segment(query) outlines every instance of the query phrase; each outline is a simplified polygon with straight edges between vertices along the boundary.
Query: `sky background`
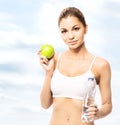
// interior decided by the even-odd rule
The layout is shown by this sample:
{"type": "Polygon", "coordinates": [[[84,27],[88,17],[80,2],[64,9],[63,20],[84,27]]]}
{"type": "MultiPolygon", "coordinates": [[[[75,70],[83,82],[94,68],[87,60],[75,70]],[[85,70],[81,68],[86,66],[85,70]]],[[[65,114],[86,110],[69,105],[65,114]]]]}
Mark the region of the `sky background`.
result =
{"type": "Polygon", "coordinates": [[[113,101],[113,110],[111,114],[105,118],[96,121],[96,125],[114,125],[112,124],[119,125],[120,123],[120,107],[119,109],[120,101],[120,85],[119,81],[120,75],[120,55],[119,57],[120,49],[120,10],[120,0],[62,0],[58,1],[54,0],[46,0],[42,1],[38,0],[0,0],[0,124],[3,125],[48,125],[51,113],[51,109],[45,110],[40,107],[39,96],[41,88],[44,78],[44,71],[41,67],[39,63],[39,59],[37,53],[43,43],[48,43],[52,44],[55,48],[56,52],[64,51],[66,48],[66,46],[61,39],[60,36],[57,24],[57,21],[59,14],[64,7],[73,6],[78,7],[84,13],[87,23],[89,27],[88,32],[85,39],[87,48],[93,53],[97,55],[106,58],[110,62],[112,73],[112,79],[111,81],[113,101]]]}

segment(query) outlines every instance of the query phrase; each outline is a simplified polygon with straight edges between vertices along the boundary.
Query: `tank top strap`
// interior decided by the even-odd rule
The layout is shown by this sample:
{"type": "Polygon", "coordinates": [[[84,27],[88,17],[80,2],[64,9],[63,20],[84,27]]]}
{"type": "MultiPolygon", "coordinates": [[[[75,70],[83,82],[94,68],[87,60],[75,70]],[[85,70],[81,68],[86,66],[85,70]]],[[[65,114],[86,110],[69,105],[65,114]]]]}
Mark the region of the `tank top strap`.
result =
{"type": "Polygon", "coordinates": [[[95,62],[96,56],[97,55],[95,55],[90,65],[89,70],[91,70],[94,62],[95,62]]]}

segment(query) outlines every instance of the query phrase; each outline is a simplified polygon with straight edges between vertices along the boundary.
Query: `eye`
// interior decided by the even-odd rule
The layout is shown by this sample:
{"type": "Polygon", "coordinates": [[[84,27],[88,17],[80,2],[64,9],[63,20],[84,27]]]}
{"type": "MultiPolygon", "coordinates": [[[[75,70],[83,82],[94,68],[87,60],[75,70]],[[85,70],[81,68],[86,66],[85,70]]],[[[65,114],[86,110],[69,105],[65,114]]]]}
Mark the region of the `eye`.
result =
{"type": "Polygon", "coordinates": [[[61,33],[63,34],[67,32],[67,30],[62,30],[61,33]]]}
{"type": "Polygon", "coordinates": [[[77,31],[81,28],[78,27],[74,27],[74,30],[77,31]]]}

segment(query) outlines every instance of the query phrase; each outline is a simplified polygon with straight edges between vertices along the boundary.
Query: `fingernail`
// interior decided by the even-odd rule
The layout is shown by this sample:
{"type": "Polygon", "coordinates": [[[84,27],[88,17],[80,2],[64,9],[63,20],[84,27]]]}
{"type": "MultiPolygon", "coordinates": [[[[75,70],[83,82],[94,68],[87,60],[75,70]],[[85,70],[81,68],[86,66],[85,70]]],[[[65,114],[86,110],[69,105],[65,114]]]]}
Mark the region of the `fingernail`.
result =
{"type": "Polygon", "coordinates": [[[86,109],[85,112],[88,112],[88,109],[86,109]]]}
{"type": "Polygon", "coordinates": [[[95,105],[91,104],[90,107],[93,107],[95,105]]]}

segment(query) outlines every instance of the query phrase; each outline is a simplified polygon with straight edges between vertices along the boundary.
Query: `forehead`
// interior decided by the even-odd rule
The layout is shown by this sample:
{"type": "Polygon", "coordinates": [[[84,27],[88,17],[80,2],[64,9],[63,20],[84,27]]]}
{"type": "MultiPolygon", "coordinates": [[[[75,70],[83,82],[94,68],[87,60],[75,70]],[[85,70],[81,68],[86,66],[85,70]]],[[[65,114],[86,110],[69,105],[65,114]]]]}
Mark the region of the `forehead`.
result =
{"type": "Polygon", "coordinates": [[[77,25],[79,26],[83,24],[81,22],[77,17],[73,16],[67,16],[69,17],[63,18],[61,19],[60,24],[60,28],[64,28],[70,26],[68,27],[72,26],[77,25]]]}

